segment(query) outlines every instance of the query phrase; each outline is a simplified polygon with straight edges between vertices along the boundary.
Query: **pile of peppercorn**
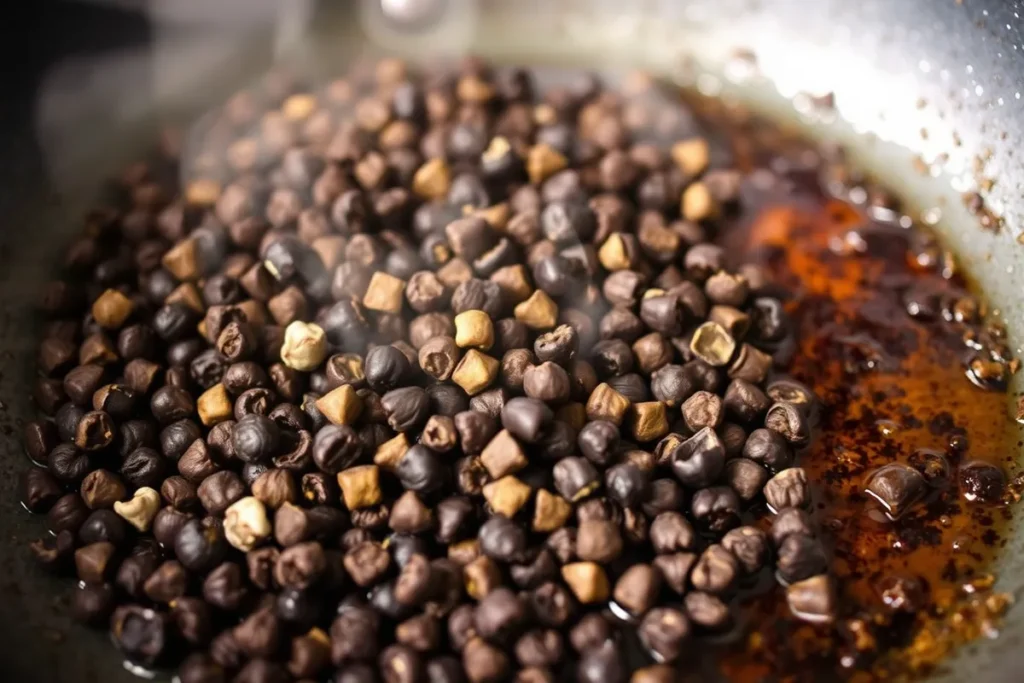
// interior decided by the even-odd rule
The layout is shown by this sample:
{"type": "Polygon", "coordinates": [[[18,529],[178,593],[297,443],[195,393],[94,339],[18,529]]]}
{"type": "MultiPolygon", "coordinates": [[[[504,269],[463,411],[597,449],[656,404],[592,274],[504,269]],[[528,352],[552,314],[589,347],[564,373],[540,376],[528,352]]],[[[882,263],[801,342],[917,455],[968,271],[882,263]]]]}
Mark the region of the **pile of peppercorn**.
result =
{"type": "Polygon", "coordinates": [[[824,553],[807,512],[808,482],[795,457],[810,442],[819,404],[806,387],[778,373],[795,346],[783,303],[758,266],[734,264],[712,238],[740,207],[741,174],[711,164],[712,153],[686,113],[639,76],[614,92],[592,77],[539,92],[530,73],[466,60],[459,70],[416,75],[401,62],[386,60],[312,94],[278,75],[228,101],[183,167],[186,183],[166,160],[129,168],[113,203],[91,213],[65,261],[65,277],[48,285],[35,399],[47,417],[26,426],[26,449],[39,465],[25,474],[25,506],[48,516],[52,536],[32,545],[43,564],[78,575],[72,610],[82,621],[108,628],[126,657],[146,667],[178,667],[182,682],[323,680],[409,682],[667,681],[699,637],[730,630],[735,592],[763,571],[775,571],[796,618],[828,622],[836,603],[824,553]]]}

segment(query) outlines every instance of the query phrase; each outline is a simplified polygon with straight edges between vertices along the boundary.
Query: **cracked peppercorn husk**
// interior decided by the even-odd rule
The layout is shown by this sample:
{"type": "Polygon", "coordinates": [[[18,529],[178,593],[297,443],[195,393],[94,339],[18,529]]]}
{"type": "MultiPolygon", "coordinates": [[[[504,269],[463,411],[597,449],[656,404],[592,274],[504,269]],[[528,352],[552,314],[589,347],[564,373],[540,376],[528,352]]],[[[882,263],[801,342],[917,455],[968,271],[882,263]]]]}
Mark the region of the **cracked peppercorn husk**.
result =
{"type": "MultiPolygon", "coordinates": [[[[751,173],[751,161],[717,146],[684,108],[665,102],[650,79],[632,75],[617,89],[588,76],[569,86],[542,87],[543,79],[468,58],[445,75],[389,59],[342,76],[319,89],[279,76],[237,95],[215,113],[180,193],[146,165],[127,175],[105,228],[91,219],[65,281],[51,284],[35,399],[52,420],[26,427],[26,449],[40,465],[23,482],[26,507],[47,514],[55,537],[32,548],[45,567],[75,569],[84,583],[73,609],[85,623],[111,622],[115,642],[133,662],[179,666],[182,680],[554,680],[563,673],[582,681],[673,681],[671,665],[742,620],[737,613],[760,604],[745,591],[756,580],[776,578],[788,632],[827,622],[868,642],[869,620],[851,618],[823,536],[835,529],[817,513],[823,463],[841,460],[890,525],[915,519],[924,502],[953,497],[984,511],[1013,493],[1016,481],[991,462],[960,461],[967,442],[868,470],[845,448],[823,458],[815,439],[837,409],[834,384],[819,399],[807,340],[830,334],[848,375],[892,366],[874,339],[809,329],[801,321],[804,288],[838,278],[839,267],[796,282],[778,260],[793,258],[785,240],[761,240],[775,250],[769,263],[742,263],[744,250],[729,242],[750,222],[764,232],[761,194],[788,174],[789,162],[751,173]],[[626,627],[637,634],[636,673],[613,647],[626,627]],[[793,365],[807,385],[781,373],[793,365]]],[[[963,370],[978,387],[999,388],[1010,374],[1004,334],[969,328],[974,356],[963,370]]],[[[981,319],[964,291],[944,311],[943,295],[896,283],[908,316],[966,325],[981,319]]],[[[886,604],[911,604],[910,579],[884,589],[886,604]]],[[[936,418],[930,432],[967,437],[961,424],[936,418]]]]}

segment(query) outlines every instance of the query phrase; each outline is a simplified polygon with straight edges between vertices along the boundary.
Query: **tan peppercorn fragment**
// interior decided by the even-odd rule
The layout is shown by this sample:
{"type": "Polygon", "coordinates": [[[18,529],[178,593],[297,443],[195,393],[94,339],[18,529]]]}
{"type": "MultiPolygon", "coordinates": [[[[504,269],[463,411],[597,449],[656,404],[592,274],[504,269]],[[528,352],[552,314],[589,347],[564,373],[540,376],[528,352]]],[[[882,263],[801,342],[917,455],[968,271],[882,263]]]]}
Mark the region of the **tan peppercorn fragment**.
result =
{"type": "Polygon", "coordinates": [[[601,383],[594,390],[588,399],[586,406],[586,413],[589,420],[607,420],[620,427],[630,405],[629,400],[606,383],[601,383]]]}
{"type": "Polygon", "coordinates": [[[120,328],[131,314],[134,307],[133,301],[116,289],[107,289],[96,299],[91,308],[92,316],[100,326],[106,329],[115,329],[120,328]]]}
{"type": "Polygon", "coordinates": [[[119,359],[117,352],[112,343],[103,332],[97,332],[85,338],[79,348],[79,364],[82,365],[92,364],[97,365],[108,365],[117,362],[119,359]]]}
{"type": "Polygon", "coordinates": [[[494,380],[498,373],[500,362],[496,359],[480,352],[475,349],[470,349],[459,362],[452,375],[452,380],[464,390],[468,395],[473,396],[487,388],[494,380]]]}
{"type": "Polygon", "coordinates": [[[665,406],[661,401],[653,401],[638,403],[633,405],[632,433],[634,440],[641,443],[657,439],[668,433],[669,427],[665,406]]]}
{"type": "Polygon", "coordinates": [[[680,211],[685,219],[696,222],[717,217],[719,212],[719,205],[706,184],[702,182],[696,182],[687,187],[682,194],[680,211]]]}
{"type": "Polygon", "coordinates": [[[263,503],[252,495],[240,499],[226,509],[223,527],[226,540],[235,548],[246,553],[271,535],[272,528],[267,516],[266,509],[263,503]]]}
{"type": "Polygon", "coordinates": [[[484,219],[493,228],[499,232],[504,232],[511,215],[511,208],[507,202],[502,202],[492,206],[477,210],[471,214],[484,219]]]}
{"type": "Polygon", "coordinates": [[[221,193],[222,189],[220,183],[215,180],[207,178],[199,178],[188,183],[185,189],[185,202],[191,205],[210,208],[215,204],[221,193]]]}
{"type": "Polygon", "coordinates": [[[362,302],[365,307],[372,310],[397,314],[401,312],[406,282],[383,271],[378,271],[373,273],[362,302]]]}
{"type": "Polygon", "coordinates": [[[281,110],[285,118],[294,122],[300,122],[306,119],[316,110],[317,104],[317,100],[314,95],[307,93],[298,93],[290,96],[282,102],[281,110]]]}
{"type": "Polygon", "coordinates": [[[171,292],[166,298],[164,304],[172,304],[172,303],[185,305],[198,313],[203,314],[205,310],[201,294],[195,284],[191,282],[185,282],[180,285],[171,292]]]}
{"type": "Polygon", "coordinates": [[[481,556],[480,544],[478,538],[472,538],[462,541],[456,542],[448,546],[448,550],[447,555],[450,560],[463,567],[471,563],[481,556]]]}
{"type": "Polygon", "coordinates": [[[523,264],[514,264],[497,269],[488,279],[498,285],[505,299],[513,305],[518,304],[528,299],[533,290],[530,284],[526,268],[523,264]]]}
{"type": "Polygon", "coordinates": [[[577,562],[564,565],[561,569],[563,579],[580,602],[584,604],[591,604],[603,602],[608,599],[610,588],[608,579],[602,567],[594,562],[577,562]]]}
{"type": "Polygon", "coordinates": [[[196,403],[199,416],[203,425],[210,427],[233,418],[233,403],[223,383],[217,383],[199,396],[196,403]]]}
{"type": "Polygon", "coordinates": [[[692,138],[675,143],[672,147],[670,153],[673,160],[679,169],[689,178],[695,177],[707,169],[710,159],[710,151],[708,141],[702,138],[692,138]]]}
{"type": "Polygon", "coordinates": [[[531,488],[513,475],[508,475],[483,486],[483,493],[484,497],[493,511],[511,519],[529,500],[531,488]]]}
{"type": "Polygon", "coordinates": [[[161,506],[161,495],[151,487],[140,487],[135,492],[130,500],[125,502],[114,502],[113,511],[141,532],[147,531],[161,506]]]}
{"type": "Polygon", "coordinates": [[[470,562],[463,567],[463,574],[466,592],[471,597],[476,600],[480,600],[497,588],[501,586],[502,580],[500,571],[496,563],[489,557],[481,555],[470,562]]]}
{"type": "Polygon", "coordinates": [[[585,425],[587,418],[585,405],[578,402],[571,402],[559,407],[556,411],[556,419],[564,422],[570,425],[574,430],[579,431],[585,425]]]}
{"type": "Polygon", "coordinates": [[[501,429],[484,448],[480,455],[480,461],[492,478],[497,479],[521,470],[528,465],[528,461],[519,444],[513,436],[507,430],[501,429]]]}
{"type": "Polygon", "coordinates": [[[533,531],[545,533],[550,533],[564,526],[572,512],[572,505],[563,498],[544,489],[538,489],[535,501],[535,509],[532,524],[533,531]]]}
{"type": "Polygon", "coordinates": [[[676,679],[676,671],[674,666],[666,664],[655,664],[638,669],[634,671],[630,678],[629,683],[675,683],[676,679]]]}
{"type": "Polygon", "coordinates": [[[564,169],[568,166],[568,161],[565,156],[546,143],[539,143],[531,147],[527,153],[526,166],[527,174],[531,183],[539,184],[555,173],[564,169]]]}
{"type": "Polygon", "coordinates": [[[197,245],[195,239],[188,238],[178,242],[165,253],[161,260],[161,264],[177,279],[184,282],[197,279],[199,275],[199,269],[197,245]]]}
{"type": "Polygon", "coordinates": [[[378,447],[374,455],[374,463],[385,470],[394,470],[398,463],[408,450],[410,446],[405,433],[401,432],[394,437],[385,442],[378,447]]]}
{"type": "Polygon", "coordinates": [[[351,425],[357,420],[362,411],[362,401],[352,385],[344,384],[329,392],[316,401],[315,405],[320,411],[331,423],[351,425]]]}
{"type": "Polygon", "coordinates": [[[456,315],[454,322],[456,329],[455,340],[457,345],[461,348],[473,347],[482,350],[489,350],[494,342],[494,330],[492,320],[485,312],[478,310],[468,310],[456,315]]]}
{"type": "Polygon", "coordinates": [[[379,468],[375,465],[363,465],[350,468],[339,473],[337,478],[345,505],[349,510],[353,510],[373,506],[381,502],[382,496],[379,481],[379,468]]]}
{"type": "Polygon", "coordinates": [[[538,289],[533,292],[529,298],[516,305],[514,309],[514,318],[533,330],[548,330],[554,328],[557,323],[559,310],[557,304],[544,292],[538,289]]]}
{"type": "Polygon", "coordinates": [[[320,326],[314,323],[306,323],[298,320],[290,323],[286,328],[280,354],[282,362],[290,368],[304,372],[312,372],[323,362],[327,355],[328,349],[326,334],[320,326]]]}
{"type": "Polygon", "coordinates": [[[446,162],[439,158],[434,158],[427,161],[417,169],[413,177],[412,186],[413,192],[422,199],[433,200],[444,199],[448,193],[450,185],[450,171],[446,162]]]}
{"type": "Polygon", "coordinates": [[[607,238],[598,251],[598,258],[602,266],[607,270],[611,272],[630,269],[632,265],[632,260],[623,234],[615,232],[607,238]]]}

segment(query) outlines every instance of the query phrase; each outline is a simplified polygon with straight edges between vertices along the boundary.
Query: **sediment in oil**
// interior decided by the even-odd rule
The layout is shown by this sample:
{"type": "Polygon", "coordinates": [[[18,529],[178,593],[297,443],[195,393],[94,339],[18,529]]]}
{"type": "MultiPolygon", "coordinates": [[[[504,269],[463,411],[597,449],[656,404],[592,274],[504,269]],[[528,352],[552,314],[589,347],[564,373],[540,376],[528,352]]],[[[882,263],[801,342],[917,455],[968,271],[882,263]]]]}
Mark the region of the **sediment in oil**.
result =
{"type": "MultiPolygon", "coordinates": [[[[971,360],[1005,346],[1000,326],[984,324],[985,306],[971,294],[953,259],[927,231],[893,211],[894,201],[878,189],[860,192],[868,201],[858,205],[825,192],[837,173],[847,182],[851,172],[772,127],[744,115],[725,135],[741,168],[772,168],[774,172],[747,176],[742,217],[718,236],[729,252],[760,260],[791,293],[787,308],[796,327],[799,347],[792,350],[791,374],[814,388],[825,404],[819,438],[800,460],[815,488],[814,515],[825,533],[841,598],[839,619],[827,627],[800,624],[788,614],[783,594],[768,581],[758,581],[741,600],[745,630],[717,659],[719,670],[734,681],[839,679],[861,680],[911,676],[932,670],[952,648],[994,629],[1008,598],[991,593],[990,562],[1006,541],[1018,471],[1005,393],[977,386],[968,379],[971,360]],[[864,491],[869,474],[891,461],[938,469],[925,498],[899,519],[890,521],[864,491]],[[963,463],[981,461],[999,466],[1011,483],[1000,501],[987,503],[967,502],[958,486],[958,470],[963,463]],[[885,590],[899,582],[911,595],[885,590]]],[[[697,101],[690,103],[717,123],[736,120],[718,104],[697,101]]],[[[1005,357],[1008,374],[1017,364],[1005,357]]]]}

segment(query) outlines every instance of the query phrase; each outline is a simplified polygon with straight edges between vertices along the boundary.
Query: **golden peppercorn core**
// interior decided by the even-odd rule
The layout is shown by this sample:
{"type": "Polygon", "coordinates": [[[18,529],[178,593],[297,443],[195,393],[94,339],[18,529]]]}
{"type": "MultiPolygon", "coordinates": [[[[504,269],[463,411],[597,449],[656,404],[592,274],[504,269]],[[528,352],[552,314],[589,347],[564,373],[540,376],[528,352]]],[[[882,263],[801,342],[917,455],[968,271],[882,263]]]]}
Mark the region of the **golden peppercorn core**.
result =
{"type": "Polygon", "coordinates": [[[91,309],[93,317],[100,326],[107,329],[116,329],[122,326],[133,311],[134,305],[129,298],[116,289],[107,289],[94,302],[91,309]]]}
{"type": "Polygon", "coordinates": [[[530,183],[539,184],[555,173],[564,169],[568,166],[568,161],[565,156],[546,143],[540,143],[531,147],[527,155],[526,168],[530,183]]]}
{"type": "Polygon", "coordinates": [[[508,518],[512,518],[526,504],[530,497],[531,491],[530,487],[514,476],[509,475],[483,486],[483,494],[492,510],[508,518]]]}
{"type": "Polygon", "coordinates": [[[563,498],[544,489],[539,489],[536,496],[534,516],[532,522],[532,527],[536,532],[549,533],[560,528],[565,524],[572,512],[572,505],[563,498]]]}
{"type": "Polygon", "coordinates": [[[494,331],[493,324],[490,318],[485,312],[478,310],[468,310],[456,315],[454,322],[456,329],[455,342],[461,348],[473,347],[485,351],[491,348],[494,342],[494,331]]]}
{"type": "Polygon", "coordinates": [[[444,160],[439,158],[434,158],[425,162],[415,173],[413,177],[412,186],[414,193],[424,199],[433,200],[443,199],[447,195],[450,185],[450,172],[448,166],[444,160]]]}
{"type": "Polygon", "coordinates": [[[316,401],[315,405],[326,418],[333,424],[353,424],[362,412],[362,401],[352,386],[347,383],[329,392],[316,401]]]}
{"type": "Polygon", "coordinates": [[[561,570],[563,579],[580,602],[584,604],[590,604],[604,602],[609,597],[610,587],[606,574],[600,565],[594,562],[579,562],[564,565],[561,570]]]}
{"type": "Polygon", "coordinates": [[[607,420],[621,427],[624,416],[631,405],[629,400],[606,383],[602,383],[596,387],[590,396],[586,405],[587,417],[591,420],[607,420]]]}
{"type": "Polygon", "coordinates": [[[396,436],[380,445],[377,449],[374,456],[374,463],[382,468],[386,470],[394,470],[399,462],[408,450],[410,446],[407,438],[404,432],[400,432],[396,436]]]}
{"type": "Polygon", "coordinates": [[[498,360],[480,352],[475,349],[470,349],[459,362],[452,375],[452,380],[471,396],[478,394],[489,386],[496,378],[500,364],[498,360]]]}
{"type": "Polygon", "coordinates": [[[397,314],[401,312],[406,282],[382,271],[377,271],[372,276],[363,299],[363,305],[372,310],[397,314]]]}
{"type": "Polygon", "coordinates": [[[203,424],[209,427],[233,418],[233,403],[223,383],[217,383],[198,397],[197,402],[197,411],[203,424]]]}
{"type": "Polygon", "coordinates": [[[379,483],[379,468],[375,465],[364,465],[350,468],[339,473],[337,478],[344,502],[349,511],[376,505],[382,500],[382,494],[379,483]]]}
{"type": "Polygon", "coordinates": [[[538,289],[533,292],[528,299],[515,306],[514,311],[515,319],[523,323],[528,327],[535,330],[550,330],[557,324],[559,310],[557,304],[544,292],[538,289]]]}

